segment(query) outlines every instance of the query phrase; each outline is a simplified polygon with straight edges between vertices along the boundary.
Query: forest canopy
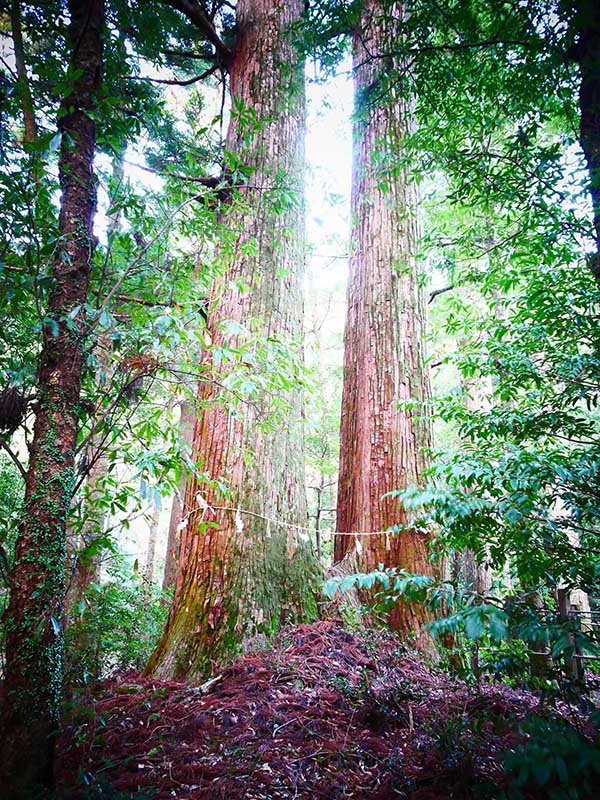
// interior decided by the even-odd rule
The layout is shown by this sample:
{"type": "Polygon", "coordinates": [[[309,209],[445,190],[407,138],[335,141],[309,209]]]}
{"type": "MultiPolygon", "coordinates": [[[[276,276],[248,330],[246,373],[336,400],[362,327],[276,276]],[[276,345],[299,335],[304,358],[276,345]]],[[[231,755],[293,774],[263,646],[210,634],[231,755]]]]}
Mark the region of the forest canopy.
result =
{"type": "Polygon", "coordinates": [[[600,774],[598,687],[600,596],[600,325],[600,18],[592,0],[235,0],[46,0],[36,3],[6,0],[0,8],[0,797],[238,797],[593,798],[600,774]]]}

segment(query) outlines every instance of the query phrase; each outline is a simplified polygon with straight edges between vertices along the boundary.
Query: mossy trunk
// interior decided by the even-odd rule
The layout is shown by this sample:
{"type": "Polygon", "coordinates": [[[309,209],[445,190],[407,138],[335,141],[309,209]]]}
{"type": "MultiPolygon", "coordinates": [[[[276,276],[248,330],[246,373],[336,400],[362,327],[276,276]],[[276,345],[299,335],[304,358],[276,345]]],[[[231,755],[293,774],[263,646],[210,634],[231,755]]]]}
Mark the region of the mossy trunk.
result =
{"type": "MultiPolygon", "coordinates": [[[[351,247],[344,363],[337,526],[339,532],[378,532],[409,521],[398,500],[382,497],[388,492],[420,483],[431,441],[430,426],[425,416],[430,398],[430,383],[425,361],[425,304],[416,262],[419,231],[416,188],[398,162],[403,139],[411,128],[411,105],[402,95],[392,73],[403,66],[391,57],[381,57],[401,34],[403,11],[399,4],[365,0],[358,29],[353,38],[353,63],[355,98],[351,247]]],[[[416,529],[401,533],[360,536],[336,535],[334,562],[346,561],[367,572],[381,564],[423,574],[433,574],[428,557],[428,536],[416,529]]],[[[390,626],[405,635],[414,630],[418,635],[428,614],[419,606],[399,603],[390,616],[390,626]]]]}
{"type": "Polygon", "coordinates": [[[60,161],[61,204],[59,222],[59,236],[53,268],[53,284],[47,316],[53,322],[45,327],[37,378],[37,407],[27,475],[25,499],[11,578],[10,600],[6,618],[6,671],[4,685],[3,731],[0,746],[0,783],[5,796],[13,799],[46,796],[52,785],[53,746],[59,725],[63,644],[61,617],[63,600],[67,515],[74,488],[74,454],[78,425],[80,382],[83,363],[83,339],[85,322],[79,314],[70,319],[70,312],[86,303],[94,244],[92,229],[96,205],[96,184],[93,167],[96,136],[93,115],[102,72],[102,49],[101,32],[104,10],[102,0],[70,0],[71,74],[77,75],[59,121],[62,138],[60,161]]]}
{"type": "MultiPolygon", "coordinates": [[[[295,381],[286,394],[289,407],[285,421],[268,430],[261,424],[271,403],[268,392],[258,392],[232,412],[218,396],[218,386],[224,384],[231,369],[224,361],[207,363],[207,379],[201,383],[197,402],[202,409],[194,428],[194,454],[206,474],[228,485],[226,497],[211,483],[193,479],[187,485],[174,604],[165,633],[150,661],[147,673],[162,677],[200,679],[231,660],[254,639],[262,640],[284,623],[315,616],[314,584],[319,570],[304,532],[263,519],[282,520],[292,526],[307,526],[304,475],[301,386],[295,381]],[[215,506],[238,509],[242,511],[216,510],[215,506]]],[[[213,287],[207,327],[215,348],[247,348],[249,339],[236,325],[251,327],[253,344],[244,357],[249,364],[260,350],[277,347],[277,341],[300,344],[302,329],[302,284],[304,257],[303,191],[305,106],[301,63],[288,30],[300,18],[302,0],[240,0],[236,7],[240,37],[230,69],[233,110],[225,148],[244,164],[250,180],[223,220],[234,236],[220,255],[226,265],[224,276],[213,287]]]]}

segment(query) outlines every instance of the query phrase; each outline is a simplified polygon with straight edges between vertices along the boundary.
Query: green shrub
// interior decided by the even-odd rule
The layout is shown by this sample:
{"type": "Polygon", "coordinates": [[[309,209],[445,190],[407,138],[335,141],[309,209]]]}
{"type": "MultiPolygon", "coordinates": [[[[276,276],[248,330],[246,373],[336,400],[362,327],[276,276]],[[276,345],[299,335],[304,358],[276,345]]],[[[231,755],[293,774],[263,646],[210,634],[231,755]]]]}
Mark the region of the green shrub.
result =
{"type": "Polygon", "coordinates": [[[600,749],[598,741],[592,743],[571,725],[564,720],[530,716],[520,726],[525,740],[515,749],[504,756],[504,767],[509,783],[507,798],[517,800],[533,797],[542,797],[546,800],[593,800],[597,797],[600,784],[600,749]]]}
{"type": "MultiPolygon", "coordinates": [[[[0,452],[0,618],[2,618],[8,601],[9,572],[12,564],[17,536],[18,521],[24,493],[24,483],[14,463],[4,454],[0,452]]],[[[3,624],[0,628],[0,673],[4,670],[4,628],[3,624]]]]}
{"type": "Polygon", "coordinates": [[[111,568],[108,580],[102,584],[92,584],[66,633],[66,669],[67,681],[73,686],[127,671],[142,669],[149,657],[165,625],[169,609],[168,597],[155,585],[146,581],[125,564],[121,563],[111,568]]]}

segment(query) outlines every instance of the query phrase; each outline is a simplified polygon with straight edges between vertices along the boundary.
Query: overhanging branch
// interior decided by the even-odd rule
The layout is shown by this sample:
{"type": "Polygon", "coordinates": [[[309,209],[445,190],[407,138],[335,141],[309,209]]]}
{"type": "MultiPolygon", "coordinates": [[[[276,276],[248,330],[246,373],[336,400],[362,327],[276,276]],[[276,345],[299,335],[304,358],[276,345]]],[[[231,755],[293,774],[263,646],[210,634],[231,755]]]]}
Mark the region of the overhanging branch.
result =
{"type": "Polygon", "coordinates": [[[203,5],[199,0],[162,0],[165,4],[182,13],[195,26],[205,39],[213,45],[220,62],[223,66],[228,67],[231,63],[233,54],[229,47],[224,43],[218,34],[211,19],[203,5]]]}

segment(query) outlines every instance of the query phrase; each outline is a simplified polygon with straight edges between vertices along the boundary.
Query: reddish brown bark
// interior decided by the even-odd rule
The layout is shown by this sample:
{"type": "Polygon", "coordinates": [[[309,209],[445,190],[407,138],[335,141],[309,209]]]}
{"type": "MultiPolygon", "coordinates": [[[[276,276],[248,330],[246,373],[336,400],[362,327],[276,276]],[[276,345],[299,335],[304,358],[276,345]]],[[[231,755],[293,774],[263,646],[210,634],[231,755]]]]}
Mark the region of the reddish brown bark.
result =
{"type": "MultiPolygon", "coordinates": [[[[229,495],[225,496],[211,485],[192,478],[187,487],[175,598],[167,629],[146,671],[155,675],[198,678],[221,666],[257,635],[269,635],[283,621],[308,618],[315,612],[311,586],[317,570],[309,546],[297,529],[271,524],[259,516],[282,519],[293,525],[307,525],[300,387],[295,385],[289,393],[290,410],[286,422],[267,432],[259,425],[270,402],[268,394],[255,396],[234,415],[218,399],[216,383],[222,384],[230,366],[206,363],[209,379],[201,384],[197,401],[203,410],[195,424],[194,453],[209,476],[228,483],[229,495]],[[251,514],[208,510],[205,505],[239,508],[251,514]]],[[[286,185],[301,195],[304,160],[304,106],[302,66],[287,30],[301,16],[302,0],[240,0],[236,7],[240,39],[230,66],[231,93],[235,108],[246,111],[231,118],[226,147],[250,169],[250,184],[224,219],[229,230],[238,232],[220,256],[227,265],[223,278],[213,288],[214,307],[208,313],[208,329],[215,347],[243,345],[245,334],[227,335],[228,319],[258,328],[258,348],[268,345],[269,337],[288,342],[301,336],[304,229],[300,207],[276,208],[277,194],[267,191],[283,174],[286,185]],[[251,288],[247,293],[235,287],[241,279],[251,288]]]]}
{"type": "Polygon", "coordinates": [[[77,76],[59,122],[62,138],[60,157],[61,206],[59,221],[60,236],[53,267],[54,283],[49,302],[48,317],[54,322],[45,329],[37,377],[38,401],[26,481],[25,501],[14,562],[6,629],[6,664],[0,784],[11,798],[34,798],[51,786],[53,745],[58,728],[61,694],[62,629],[61,625],[66,535],[66,519],[74,487],[74,451],[77,433],[84,322],[80,314],[67,324],[68,314],[87,300],[94,240],[92,226],[97,202],[93,165],[96,135],[93,115],[102,72],[102,49],[101,32],[104,10],[102,0],[70,0],[71,69],[77,76]]]}
{"type": "MultiPolygon", "coordinates": [[[[386,84],[385,74],[390,65],[376,54],[389,51],[389,42],[401,32],[402,8],[375,0],[365,0],[360,26],[352,41],[356,100],[354,134],[351,249],[344,364],[337,527],[340,532],[377,532],[407,521],[407,515],[396,500],[382,495],[420,482],[430,444],[430,428],[422,413],[430,398],[429,378],[424,363],[425,305],[415,260],[419,232],[416,189],[404,170],[394,165],[404,136],[411,126],[411,108],[396,86],[386,84]]],[[[335,541],[335,562],[348,557],[362,570],[371,571],[381,564],[423,574],[433,573],[428,558],[428,538],[420,532],[410,531],[395,535],[361,536],[358,549],[355,537],[337,535],[335,541]]],[[[419,631],[426,616],[423,608],[402,603],[391,614],[390,625],[403,634],[419,631]]]]}

